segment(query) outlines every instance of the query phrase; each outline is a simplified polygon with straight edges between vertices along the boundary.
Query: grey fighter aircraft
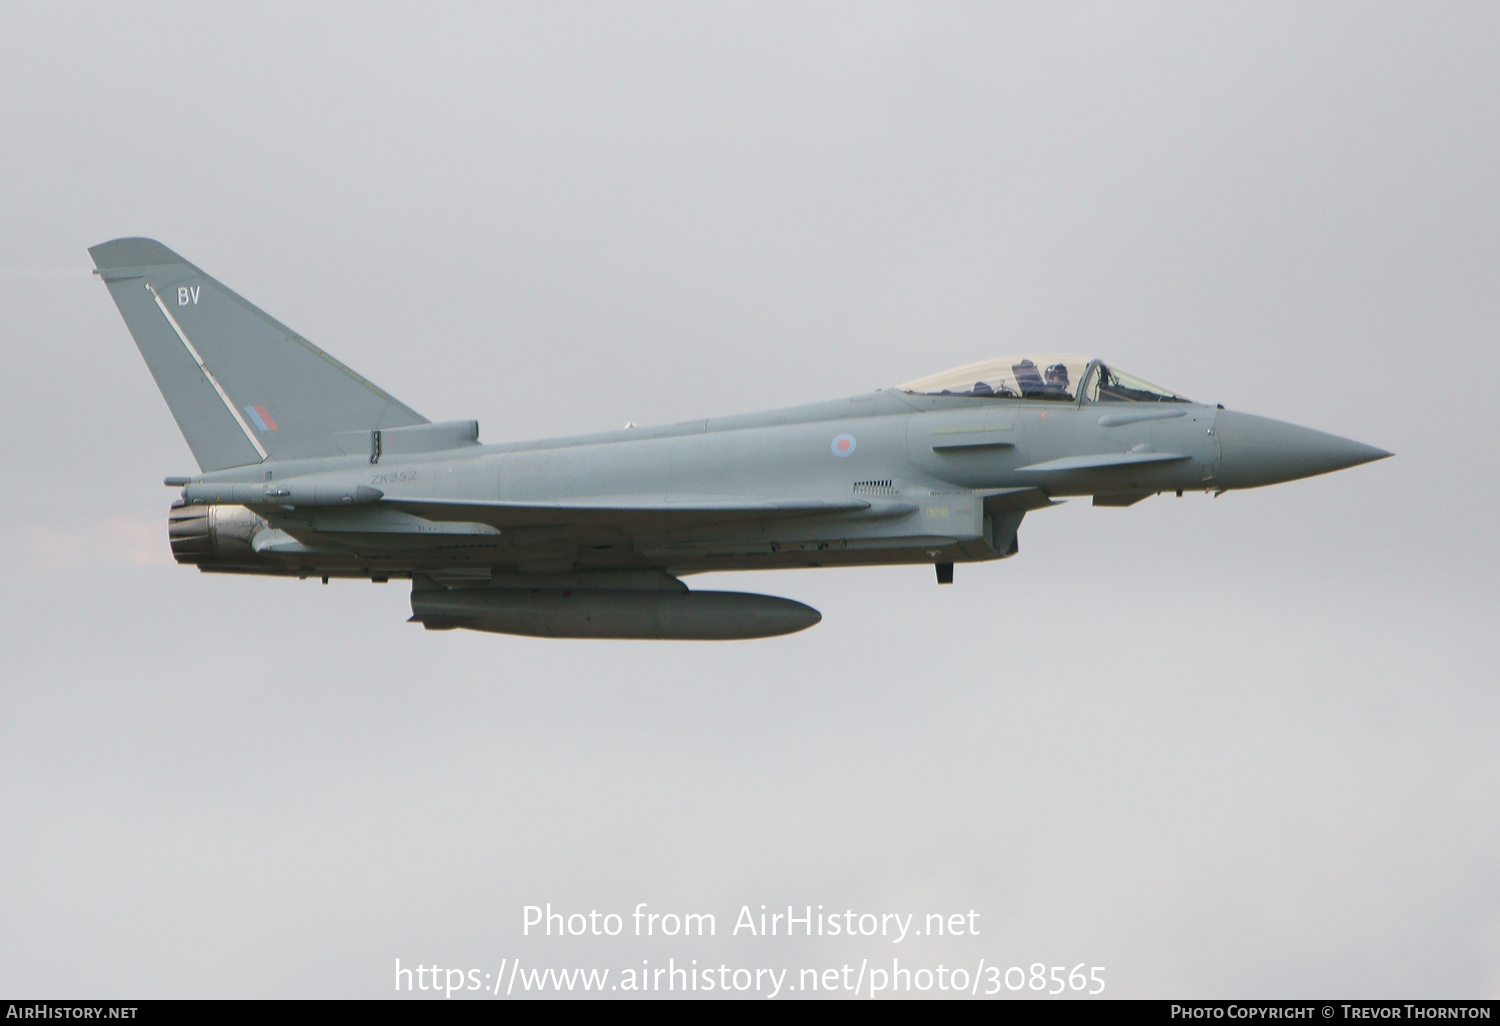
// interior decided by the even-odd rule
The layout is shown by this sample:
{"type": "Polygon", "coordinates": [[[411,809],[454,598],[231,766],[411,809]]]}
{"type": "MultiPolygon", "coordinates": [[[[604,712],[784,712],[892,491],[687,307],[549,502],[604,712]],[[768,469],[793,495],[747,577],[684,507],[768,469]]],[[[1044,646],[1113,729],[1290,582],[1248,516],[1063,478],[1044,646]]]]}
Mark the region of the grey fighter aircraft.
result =
{"type": "Polygon", "coordinates": [[[481,445],[477,421],[432,423],[157,242],[126,237],[89,250],[201,470],[165,482],[182,490],[168,517],[173,556],[204,571],[412,582],[412,620],[434,630],[458,628],[549,637],[741,639],[792,633],[819,622],[818,611],[789,599],[737,592],[690,591],[681,578],[706,571],[931,563],[940,584],[952,583],[954,564],[1015,556],[1022,518],[1067,496],[1091,496],[1095,506],[1129,506],[1156,493],[1251,488],[1338,470],[1389,456],[1387,452],[1326,433],[1199,403],[1086,356],[1039,354],[987,360],[866,394],[793,408],[539,441],[481,445]]]}

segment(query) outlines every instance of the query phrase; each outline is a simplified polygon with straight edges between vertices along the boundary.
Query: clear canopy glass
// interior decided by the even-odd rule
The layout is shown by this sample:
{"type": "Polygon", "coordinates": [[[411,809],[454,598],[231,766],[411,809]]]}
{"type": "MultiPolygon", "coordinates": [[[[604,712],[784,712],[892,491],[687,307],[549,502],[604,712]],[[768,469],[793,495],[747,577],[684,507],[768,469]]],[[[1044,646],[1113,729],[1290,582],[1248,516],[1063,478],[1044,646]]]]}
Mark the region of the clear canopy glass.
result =
{"type": "Polygon", "coordinates": [[[1098,370],[1089,382],[1086,392],[1088,400],[1098,402],[1176,402],[1187,403],[1191,400],[1165,389],[1100,363],[1098,370]]]}
{"type": "Polygon", "coordinates": [[[898,388],[910,394],[952,395],[1073,401],[1091,361],[1085,356],[1053,354],[1034,354],[1029,356],[998,358],[967,365],[902,384],[898,388]]]}
{"type": "Polygon", "coordinates": [[[1187,398],[1084,356],[1065,354],[1032,354],[1027,356],[1005,357],[973,363],[901,384],[897,387],[908,394],[1075,401],[1082,387],[1085,399],[1092,402],[1192,402],[1187,398]]]}

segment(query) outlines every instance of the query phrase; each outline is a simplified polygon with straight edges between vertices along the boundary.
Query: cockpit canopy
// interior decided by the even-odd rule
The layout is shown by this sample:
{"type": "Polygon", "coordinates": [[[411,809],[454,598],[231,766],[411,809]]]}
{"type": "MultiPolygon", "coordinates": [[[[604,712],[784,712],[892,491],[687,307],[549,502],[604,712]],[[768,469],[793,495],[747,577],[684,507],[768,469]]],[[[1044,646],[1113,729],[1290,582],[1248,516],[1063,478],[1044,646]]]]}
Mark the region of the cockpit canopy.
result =
{"type": "Polygon", "coordinates": [[[1053,354],[1035,354],[1027,356],[992,359],[959,367],[900,385],[900,390],[913,394],[978,396],[1002,398],[1029,398],[1073,401],[1091,363],[1088,357],[1053,354]]]}
{"type": "Polygon", "coordinates": [[[899,390],[916,395],[945,395],[1010,399],[1028,399],[1073,402],[1082,394],[1089,402],[1191,402],[1187,398],[1084,356],[1061,354],[1034,354],[1027,356],[999,358],[966,365],[899,385],[899,390]]]}

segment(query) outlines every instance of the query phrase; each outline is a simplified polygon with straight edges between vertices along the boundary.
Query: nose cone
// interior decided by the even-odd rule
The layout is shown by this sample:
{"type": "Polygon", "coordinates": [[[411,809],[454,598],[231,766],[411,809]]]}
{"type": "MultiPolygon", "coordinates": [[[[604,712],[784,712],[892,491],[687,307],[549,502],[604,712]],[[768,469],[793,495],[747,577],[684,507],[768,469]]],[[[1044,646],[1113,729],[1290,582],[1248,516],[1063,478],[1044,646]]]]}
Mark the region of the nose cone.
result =
{"type": "Polygon", "coordinates": [[[1218,480],[1223,488],[1248,488],[1278,483],[1330,472],[1389,457],[1392,453],[1334,435],[1263,417],[1222,410],[1216,414],[1214,429],[1221,447],[1221,464],[1218,480]]]}

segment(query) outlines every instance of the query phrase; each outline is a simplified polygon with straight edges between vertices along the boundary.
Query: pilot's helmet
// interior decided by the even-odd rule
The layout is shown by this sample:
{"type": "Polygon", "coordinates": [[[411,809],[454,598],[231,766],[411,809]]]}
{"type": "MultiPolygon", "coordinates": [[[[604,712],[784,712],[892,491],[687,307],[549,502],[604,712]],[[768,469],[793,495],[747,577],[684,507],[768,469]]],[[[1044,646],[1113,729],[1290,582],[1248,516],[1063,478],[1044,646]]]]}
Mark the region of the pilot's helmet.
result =
{"type": "Polygon", "coordinates": [[[1048,386],[1066,390],[1069,386],[1069,377],[1067,368],[1065,364],[1059,363],[1048,366],[1045,372],[1045,379],[1048,386]]]}

